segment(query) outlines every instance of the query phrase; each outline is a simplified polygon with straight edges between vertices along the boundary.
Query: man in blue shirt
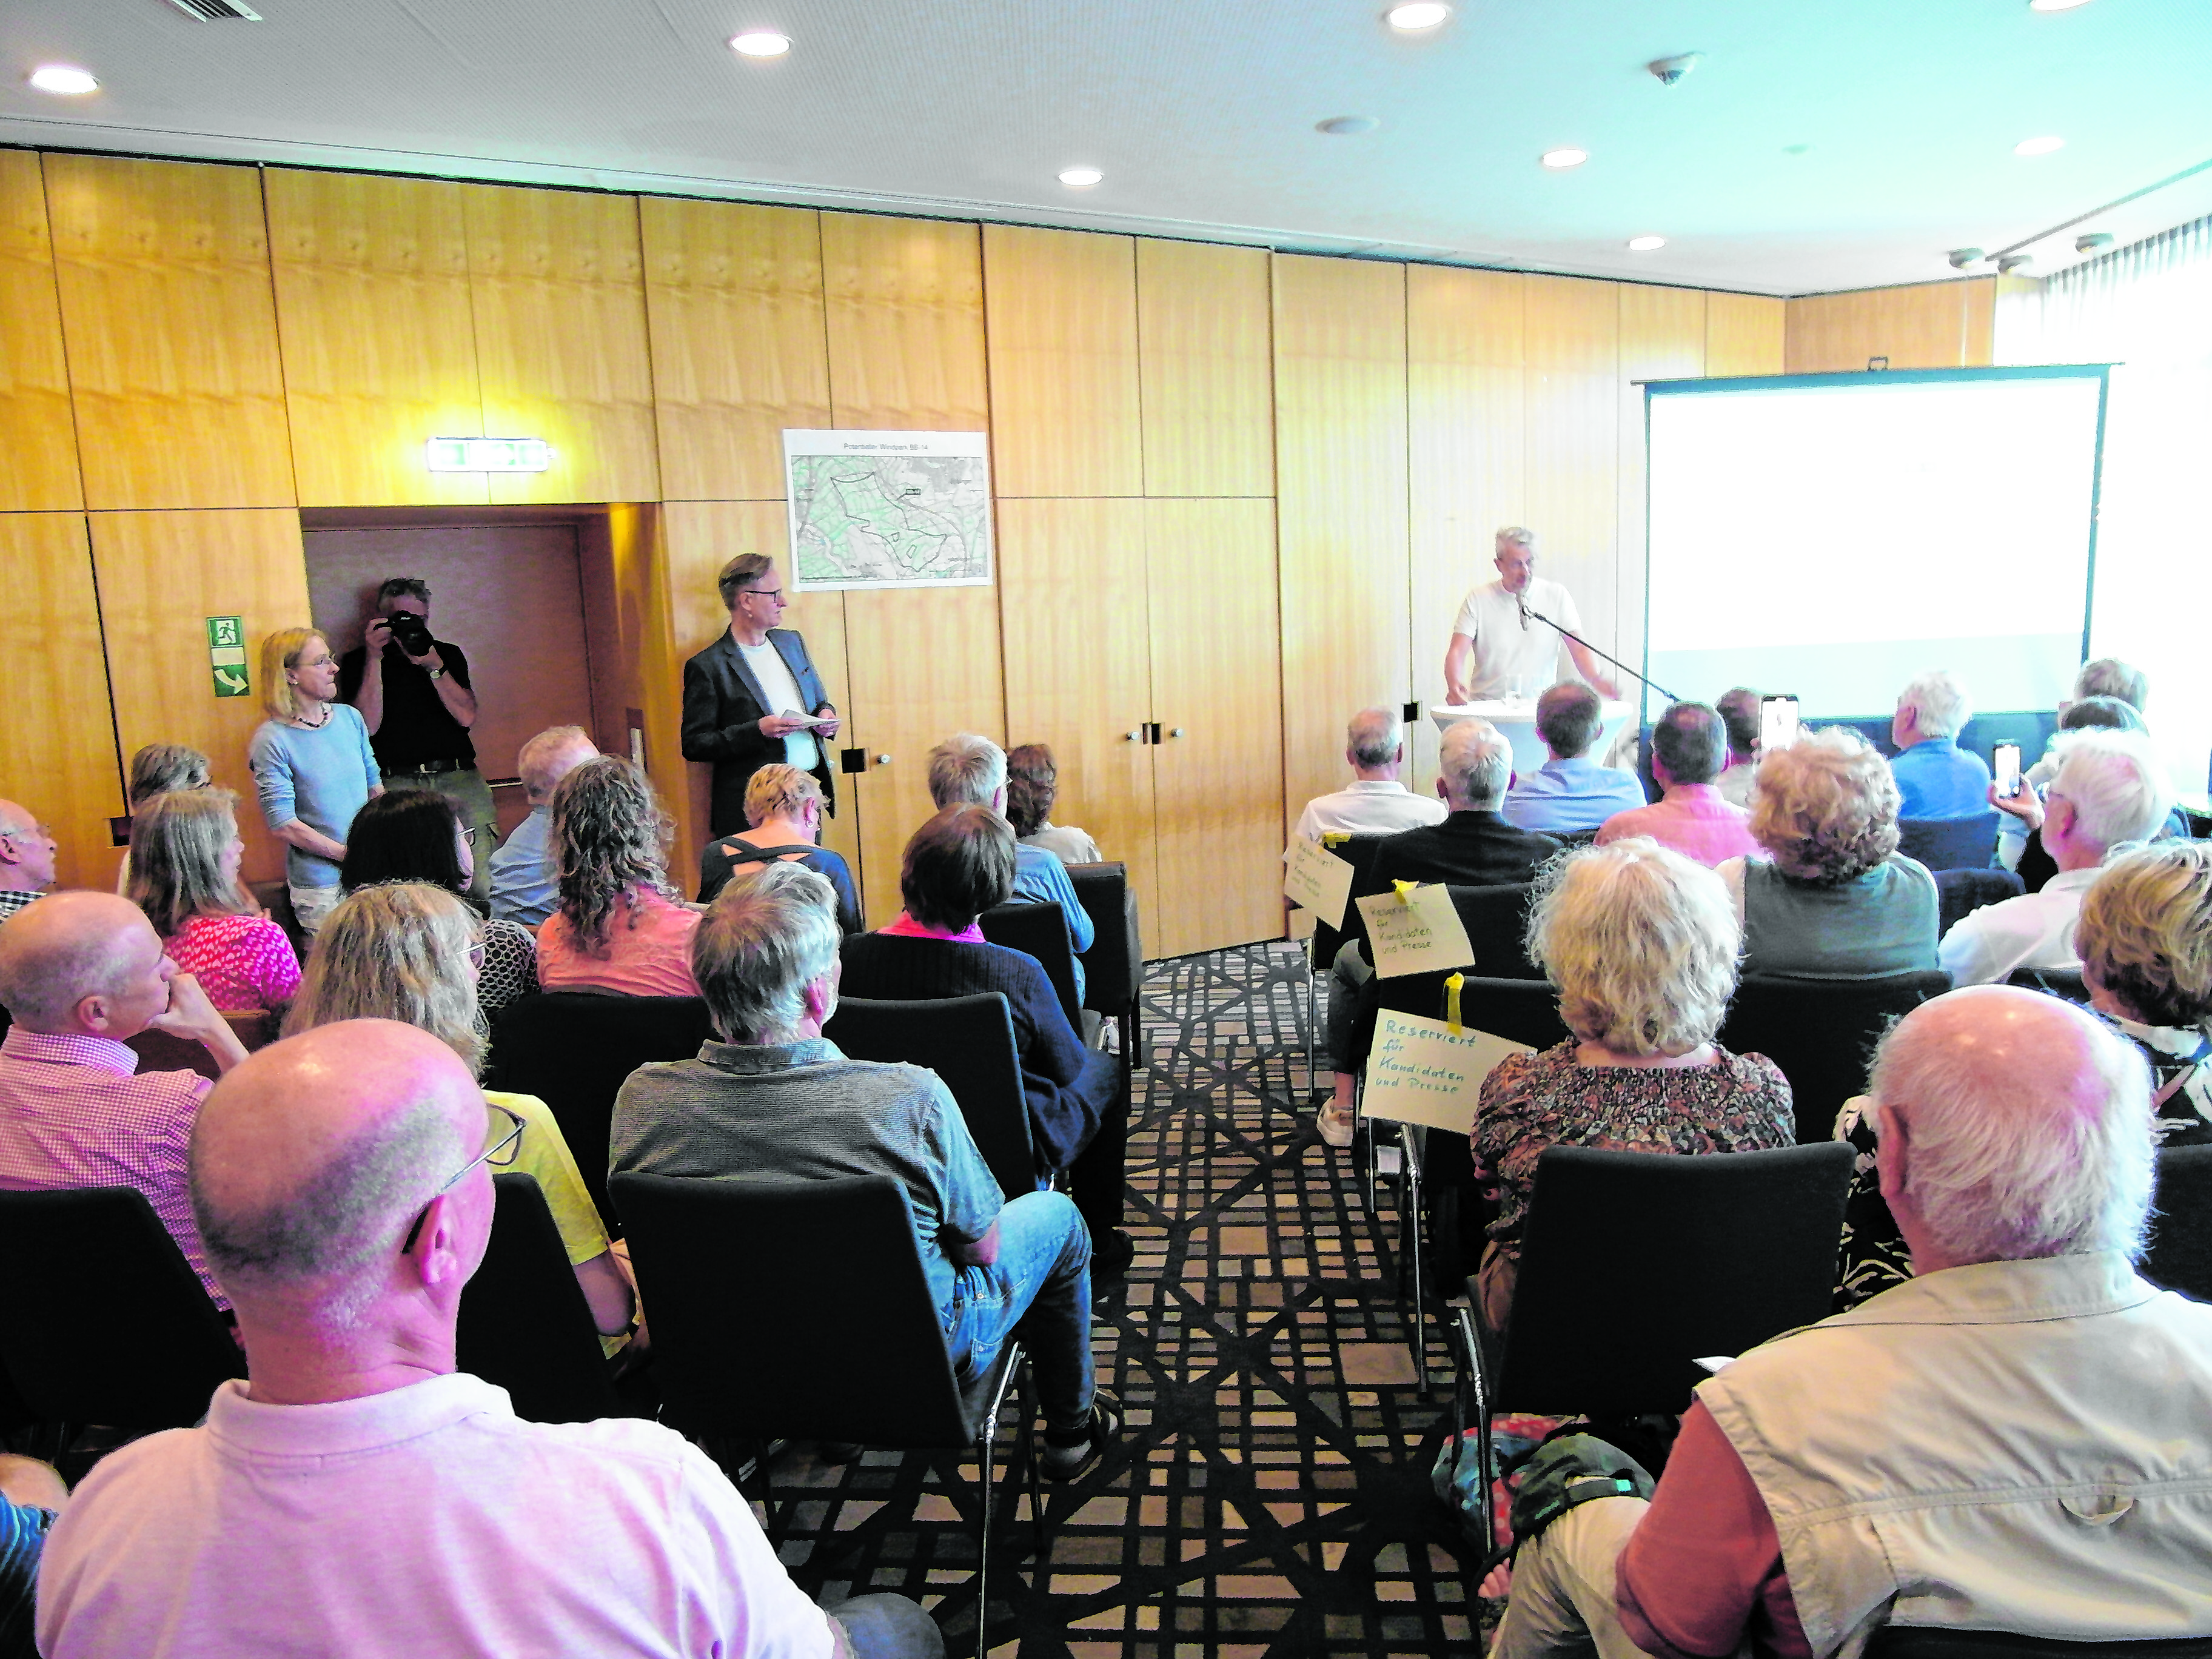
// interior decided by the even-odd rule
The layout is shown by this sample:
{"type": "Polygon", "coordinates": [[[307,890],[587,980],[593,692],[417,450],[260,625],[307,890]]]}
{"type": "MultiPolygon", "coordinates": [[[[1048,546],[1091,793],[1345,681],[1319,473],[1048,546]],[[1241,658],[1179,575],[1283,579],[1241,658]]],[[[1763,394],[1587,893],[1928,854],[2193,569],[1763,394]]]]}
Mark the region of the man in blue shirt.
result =
{"type": "Polygon", "coordinates": [[[1502,808],[1506,821],[1519,829],[1556,834],[1571,834],[1595,830],[1616,812],[1644,807],[1648,803],[1640,782],[1633,775],[1606,767],[1586,757],[1602,728],[1602,704],[1597,693],[1584,682],[1562,681],[1546,690],[1538,700],[1534,726],[1549,750],[1550,759],[1534,774],[1516,779],[1502,808]]]}
{"type": "Polygon", "coordinates": [[[597,746],[582,727],[567,726],[550,728],[526,741],[518,755],[518,771],[532,811],[489,860],[491,915],[533,928],[548,918],[558,905],[557,873],[550,862],[550,795],[570,770],[599,755],[597,746]]]}
{"type": "Polygon", "coordinates": [[[1972,716],[1967,697],[1955,677],[1945,670],[1932,670],[1914,678],[1899,695],[1891,733],[1897,751],[1890,764],[1900,796],[1899,817],[1907,820],[1976,818],[1989,813],[1990,769],[1979,756],[1960,749],[1955,738],[1972,716]]]}
{"type": "MultiPolygon", "coordinates": [[[[981,805],[1004,816],[1006,799],[1007,767],[1005,751],[988,738],[962,732],[948,738],[930,751],[927,782],[938,809],[956,805],[981,805]]],[[[1012,896],[1015,902],[1057,903],[1066,914],[1072,950],[1078,954],[1091,948],[1095,939],[1095,927],[1076,896],[1063,862],[1042,847],[1018,843],[1012,896]]],[[[1076,991],[1079,999],[1086,988],[1084,965],[1079,959],[1073,963],[1076,991]]]]}

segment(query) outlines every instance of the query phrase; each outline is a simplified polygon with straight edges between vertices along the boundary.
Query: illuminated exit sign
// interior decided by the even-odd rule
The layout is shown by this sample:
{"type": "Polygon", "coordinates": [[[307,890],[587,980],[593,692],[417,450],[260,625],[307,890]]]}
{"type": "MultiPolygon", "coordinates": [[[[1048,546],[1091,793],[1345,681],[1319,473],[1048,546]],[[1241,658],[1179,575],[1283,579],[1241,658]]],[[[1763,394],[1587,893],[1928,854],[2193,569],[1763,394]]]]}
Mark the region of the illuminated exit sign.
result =
{"type": "Polygon", "coordinates": [[[550,446],[541,439],[452,437],[429,439],[426,443],[427,465],[432,472],[542,472],[549,469],[551,455],[550,446]]]}

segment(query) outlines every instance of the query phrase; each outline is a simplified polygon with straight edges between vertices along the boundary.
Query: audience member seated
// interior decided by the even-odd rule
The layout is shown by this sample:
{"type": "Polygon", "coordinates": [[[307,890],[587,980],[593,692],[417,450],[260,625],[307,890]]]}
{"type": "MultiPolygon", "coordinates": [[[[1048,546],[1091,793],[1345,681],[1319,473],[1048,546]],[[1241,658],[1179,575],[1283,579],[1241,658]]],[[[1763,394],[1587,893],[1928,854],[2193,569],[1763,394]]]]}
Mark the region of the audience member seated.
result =
{"type": "MultiPolygon", "coordinates": [[[[954,805],[979,805],[1003,816],[1006,808],[1008,775],[1006,755],[994,741],[971,734],[957,734],[933,749],[928,760],[928,782],[933,803],[940,811],[954,805]]],[[[1075,895],[1062,860],[1042,847],[1017,844],[1013,881],[1009,901],[1026,902],[1050,902],[1059,905],[1066,917],[1072,950],[1079,954],[1091,949],[1095,940],[1095,924],[1075,895]]],[[[1079,958],[1073,965],[1079,999],[1086,990],[1085,967],[1079,958]]]]}
{"type": "MultiPolygon", "coordinates": [[[[848,1650],[833,1620],[794,1588],[742,1498],[707,1455],[665,1427],[630,1417],[555,1425],[518,1419],[504,1391],[455,1370],[455,1324],[464,1287],[483,1257],[495,1212],[481,1097],[465,1066],[436,1037],[389,1021],[333,1024],[263,1049],[216,1087],[192,1139],[191,1200],[219,1275],[235,1299],[250,1379],[222,1383],[202,1426],[147,1437],[108,1455],[81,1485],[47,1543],[38,1601],[38,1645],[50,1656],[343,1654],[352,1659],[465,1654],[802,1656],[827,1659],[848,1650]]],[[[896,1602],[898,1639],[854,1647],[868,1656],[943,1654],[921,1610],[896,1602]]],[[[865,1629],[879,1597],[848,1604],[865,1629]]]]}
{"type": "MultiPolygon", "coordinates": [[[[2148,706],[2148,680],[2143,672],[2120,659],[2108,657],[2086,661],[2077,672],[2072,691],[2072,699],[2106,698],[2124,702],[2142,716],[2148,706]]],[[[2062,702],[2059,711],[2063,716],[2069,703],[2062,702]]]]}
{"type": "Polygon", "coordinates": [[[1966,693],[1949,671],[1936,670],[1919,675],[1901,691],[1892,724],[1892,740],[1898,752],[1890,763],[1899,795],[1899,817],[1914,821],[1979,817],[1988,813],[1989,767],[1979,756],[1960,749],[1955,738],[1972,716],[1966,693]]]}
{"type": "Polygon", "coordinates": [[[141,1191],[219,1306],[228,1306],[209,1267],[190,1209],[185,1157],[196,1114],[211,1084],[194,1071],[137,1073],[138,1059],[127,1040],[150,1028],[201,1042],[225,1073],[246,1057],[240,1040],[191,975],[176,971],[151,923],[137,906],[113,894],[73,890],[52,896],[0,928],[0,1000],[14,1018],[0,1049],[0,1188],[27,1191],[128,1185],[141,1191]]]}
{"type": "Polygon", "coordinates": [[[1742,973],[1785,978],[1874,978],[1936,968],[1938,896],[1934,878],[1923,865],[1899,853],[1899,794],[1890,768],[1864,738],[1848,727],[1802,733],[1792,745],[1765,754],[1760,763],[1749,827],[1767,859],[1729,860],[1717,868],[1744,928],[1742,973]]]}
{"type": "Polygon", "coordinates": [[[517,769],[531,811],[489,860],[491,916],[534,930],[554,913],[558,902],[557,875],[550,847],[552,792],[571,769],[598,756],[598,747],[581,726],[564,726],[543,730],[523,744],[518,755],[517,769]]]}
{"type": "Polygon", "coordinates": [[[1502,810],[1506,821],[1520,829],[1564,836],[1596,830],[1616,814],[1645,805],[1646,798],[1639,780],[1632,773],[1615,770],[1588,758],[1588,752],[1603,729],[1603,705],[1596,691],[1579,679],[1554,684],[1540,696],[1536,706],[1535,727],[1547,746],[1550,758],[1535,773],[1515,780],[1502,810]]]}
{"type": "Polygon", "coordinates": [[[2116,854],[2084,896],[2075,937],[2093,1007],[2107,1017],[2141,1051],[2151,1071],[2156,1133],[2162,1145],[2212,1144],[2212,843],[2179,840],[2116,854]]]}
{"type": "Polygon", "coordinates": [[[697,995],[690,964],[690,945],[701,912],[680,902],[665,877],[665,858],[672,829],[643,772],[627,760],[601,756],[572,769],[553,793],[551,843],[558,872],[558,908],[538,932],[539,981],[547,991],[592,990],[633,995],[697,995]]]}
{"type": "Polygon", "coordinates": [[[878,1174],[896,1179],[908,1194],[919,1251],[955,1368],[963,1380],[993,1362],[1009,1334],[1021,1340],[1034,1367],[1047,1430],[1043,1472],[1060,1480],[1085,1470],[1121,1426],[1117,1402],[1094,1389],[1091,1342],[1090,1232],[1066,1195],[1039,1190],[1006,1201],[945,1085],[922,1067],[850,1060],[821,1034],[838,1000],[840,938],[832,890],[818,874],[780,861],[736,872],[695,937],[693,966],[720,1037],[691,1060],[645,1064],[625,1082],[613,1108],[611,1170],[684,1177],[807,1180],[878,1174]]]}
{"type": "MultiPolygon", "coordinates": [[[[349,1019],[398,1020],[438,1037],[480,1077],[489,1046],[477,985],[483,922],[453,890],[425,883],[394,882],[362,888],[340,902],[311,951],[305,981],[284,1027],[289,1036],[349,1019]]],[[[487,1146],[508,1140],[518,1121],[525,1126],[512,1166],[538,1182],[597,1326],[611,1349],[629,1327],[635,1301],[629,1279],[618,1263],[578,1165],[549,1106],[534,1096],[485,1091],[487,1146]]],[[[404,792],[428,799],[444,800],[426,792],[404,792]]]]}
{"type": "Polygon", "coordinates": [[[1723,694],[1714,704],[1726,726],[1729,741],[1729,763],[1713,786],[1723,799],[1735,806],[1749,809],[1762,743],[1760,693],[1748,687],[1736,687],[1723,694]]]}
{"type": "Polygon", "coordinates": [[[2145,738],[2139,733],[2089,729],[2069,736],[2045,801],[2027,809],[2058,872],[2039,890],[1974,910],[1953,926],[1942,942],[1940,961],[1959,986],[1996,982],[2021,968],[2079,969],[2074,936],[2083,896],[2113,848],[2149,837],[2163,825],[2172,803],[2160,766],[2145,738]]]}
{"type": "Polygon", "coordinates": [[[13,801],[0,799],[0,924],[5,923],[43,895],[54,883],[58,842],[49,829],[27,811],[13,801]]]}
{"type": "Polygon", "coordinates": [[[1735,1055],[1712,1042],[1735,988],[1739,927],[1721,882],[1707,869],[1648,838],[1638,837],[1570,854],[1542,875],[1529,928],[1530,957],[1559,991],[1560,1015],[1573,1037],[1544,1052],[1508,1056],[1484,1079],[1470,1138],[1478,1178],[1498,1193],[1498,1209],[1480,1267],[1480,1316],[1494,1333],[1505,1328],[1539,1157],[1551,1145],[1691,1155],[1775,1148],[1795,1141],[1790,1088],[1776,1065],[1759,1054],[1735,1055]]]}
{"type": "Polygon", "coordinates": [[[1048,744],[1022,744],[1007,752],[1007,816],[1015,829],[1019,844],[1041,848],[1068,865],[1101,862],[1103,856],[1095,841],[1081,828],[1052,824],[1050,816],[1057,798],[1057,764],[1048,744]]]}
{"type": "MultiPolygon", "coordinates": [[[[177,791],[204,789],[211,787],[211,769],[207,757],[198,750],[181,744],[159,743],[142,746],[132,757],[126,788],[127,811],[132,815],[157,795],[177,791]]],[[[128,896],[131,867],[131,852],[126,847],[120,863],[115,891],[128,896]]]]}
{"type": "Polygon", "coordinates": [[[934,1000],[996,991],[1006,995],[1011,1012],[1039,1171],[1069,1170],[1073,1197],[1090,1226],[1100,1272],[1117,1272],[1127,1263],[1132,1246],[1118,1227],[1123,1194],[1123,1134],[1115,1132],[1128,1107],[1115,1060],[1083,1044],[1041,966],[1029,955],[986,942],[975,923],[980,914],[1006,901],[1013,878],[1014,840],[1010,823],[988,806],[947,806],[917,830],[906,846],[900,876],[903,912],[884,930],[847,938],[842,951],[844,992],[854,997],[883,1000],[934,1000]]]}
{"type": "Polygon", "coordinates": [[[37,1659],[33,1639],[35,1583],[46,1537],[70,1495],[54,1466],[26,1455],[0,1452],[0,1659],[37,1659]]]}
{"type": "MultiPolygon", "coordinates": [[[[464,804],[454,797],[428,790],[403,788],[370,800],[356,816],[341,870],[341,888],[349,895],[370,886],[394,882],[429,883],[465,899],[474,880],[473,829],[464,822],[464,804]]],[[[487,1019],[520,997],[539,988],[537,939],[517,922],[495,919],[483,923],[475,942],[478,964],[475,995],[487,1019]]]]}
{"type": "Polygon", "coordinates": [[[2145,1072],[2129,1045],[2081,1010],[2035,993],[1987,987],[1949,994],[1912,1012],[1884,1039],[1875,1073],[1873,1111],[1881,1126],[1881,1182],[1918,1273],[1863,1308],[1787,1334],[1745,1354],[1700,1386],[1652,1501],[1607,1497],[1572,1508],[1521,1550],[1493,1659],[1575,1654],[1853,1654],[1886,1622],[2085,1643],[2212,1632],[2212,1577],[2191,1567],[2212,1525],[2212,1309],[2150,1286],[2136,1275],[2154,1178],[2145,1072]]]}
{"type": "MultiPolygon", "coordinates": [[[[1561,850],[1561,842],[1548,836],[1516,829],[1501,813],[1511,777],[1511,750],[1506,738],[1487,721],[1469,718],[1452,724],[1441,737],[1437,790],[1449,811],[1442,822],[1393,834],[1378,843],[1366,878],[1355,883],[1353,898],[1391,892],[1395,881],[1507,886],[1530,882],[1540,866],[1561,850]]],[[[1355,1135],[1352,1038],[1361,988],[1373,976],[1358,911],[1346,906],[1346,939],[1333,962],[1327,1012],[1327,1042],[1334,1070],[1333,1097],[1320,1108],[1318,1130],[1326,1145],[1349,1147],[1355,1135]]]]}
{"type": "MultiPolygon", "coordinates": [[[[2089,696],[2063,701],[2057,717],[2057,728],[2044,755],[2025,772],[2022,794],[2007,798],[1993,792],[1990,799],[2001,812],[1997,857],[2001,865],[2021,874],[2027,891],[2039,891],[2057,871],[2037,830],[2029,829],[2030,817],[2039,817],[2043,793],[2057,775],[2067,732],[2093,728],[2147,732],[2147,726],[2135,707],[2113,697],[2089,696]]],[[[2172,824],[2172,833],[2186,834],[2186,824],[2172,824]]]]}
{"type": "Polygon", "coordinates": [[[301,970],[292,944],[282,927],[267,917],[238,879],[243,845],[235,818],[235,794],[211,788],[158,794],[133,806],[131,835],[134,859],[127,896],[148,915],[176,969],[192,976],[218,1011],[234,1012],[281,1009],[297,991],[301,970]]]}
{"type": "Polygon", "coordinates": [[[829,880],[836,897],[840,928],[846,934],[862,931],[860,901],[850,869],[841,854],[817,846],[824,797],[819,782],[808,772],[779,763],[758,768],[748,781],[743,802],[749,830],[710,842],[702,853],[699,903],[709,904],[736,871],[757,864],[778,860],[800,864],[829,880]]]}
{"type": "Polygon", "coordinates": [[[1729,754],[1726,727],[1718,712],[1705,704],[1673,703],[1655,724],[1651,736],[1653,775],[1663,791],[1661,801],[1619,813],[1607,819],[1596,837],[1598,845],[1645,836],[1707,867],[1755,854],[1759,848],[1749,830],[1747,811],[1723,799],[1713,785],[1729,754]]]}
{"type": "Polygon", "coordinates": [[[324,635],[313,629],[294,628],[272,632],[264,641],[261,654],[262,694],[268,719],[257,728],[248,747],[248,760],[265,823],[274,836],[287,846],[285,880],[301,933],[311,938],[341,896],[339,872],[353,819],[366,801],[384,793],[382,776],[360,711],[337,699],[338,665],[324,635]]]}
{"type": "Polygon", "coordinates": [[[1413,793],[1400,781],[1405,754],[1403,721],[1397,710],[1376,706],[1362,711],[1349,722],[1345,757],[1355,773],[1354,781],[1341,789],[1309,800],[1300,815],[1294,834],[1319,842],[1328,833],[1386,834],[1440,823],[1449,809],[1439,800],[1413,793]]]}

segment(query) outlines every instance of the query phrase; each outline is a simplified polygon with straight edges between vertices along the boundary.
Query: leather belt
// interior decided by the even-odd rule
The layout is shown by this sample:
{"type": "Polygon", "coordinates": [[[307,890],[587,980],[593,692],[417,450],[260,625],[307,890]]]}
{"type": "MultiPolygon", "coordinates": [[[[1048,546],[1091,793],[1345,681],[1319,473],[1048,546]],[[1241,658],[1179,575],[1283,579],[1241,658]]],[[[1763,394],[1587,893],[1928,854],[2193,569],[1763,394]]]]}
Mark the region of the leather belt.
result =
{"type": "Polygon", "coordinates": [[[476,762],[454,759],[440,759],[404,765],[386,767],[381,769],[389,775],[439,775],[476,769],[476,762]]]}

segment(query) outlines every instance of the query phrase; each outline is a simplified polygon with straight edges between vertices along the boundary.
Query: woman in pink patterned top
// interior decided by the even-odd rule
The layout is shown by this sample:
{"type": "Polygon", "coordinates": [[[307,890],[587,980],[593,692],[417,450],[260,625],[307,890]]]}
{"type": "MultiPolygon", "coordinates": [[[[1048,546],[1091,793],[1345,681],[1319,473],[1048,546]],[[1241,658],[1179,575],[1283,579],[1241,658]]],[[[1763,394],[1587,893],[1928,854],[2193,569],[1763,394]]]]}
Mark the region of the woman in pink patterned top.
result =
{"type": "Polygon", "coordinates": [[[574,769],[561,782],[551,799],[550,859],[558,872],[558,907],[538,929],[538,978],[544,991],[591,989],[634,995],[698,996],[690,963],[690,946],[702,912],[678,901],[665,876],[665,854],[672,828],[643,773],[627,760],[603,756],[574,769]]]}
{"type": "Polygon", "coordinates": [[[226,790],[199,789],[161,793],[134,808],[129,897],[145,911],[179,969],[194,975],[218,1011],[237,1013],[283,1008],[298,990],[301,971],[292,945],[282,928],[262,914],[238,880],[243,847],[234,817],[235,795],[226,790]]]}

